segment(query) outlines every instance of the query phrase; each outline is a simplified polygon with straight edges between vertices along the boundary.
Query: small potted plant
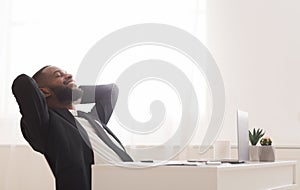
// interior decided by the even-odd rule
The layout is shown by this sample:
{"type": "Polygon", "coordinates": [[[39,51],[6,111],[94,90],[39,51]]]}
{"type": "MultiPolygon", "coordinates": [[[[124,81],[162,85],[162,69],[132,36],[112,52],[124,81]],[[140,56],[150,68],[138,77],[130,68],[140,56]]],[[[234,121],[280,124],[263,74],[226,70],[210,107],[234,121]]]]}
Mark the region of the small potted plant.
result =
{"type": "Polygon", "coordinates": [[[265,137],[260,140],[261,147],[260,152],[260,161],[262,161],[271,162],[275,160],[275,151],[273,146],[272,145],[272,141],[269,137],[265,137]]]}
{"type": "Polygon", "coordinates": [[[264,137],[266,138],[262,138],[260,141],[260,144],[263,146],[271,146],[272,144],[272,140],[268,137],[264,137]]]}
{"type": "Polygon", "coordinates": [[[249,130],[249,140],[252,146],[249,147],[249,160],[252,161],[259,161],[260,159],[259,152],[259,148],[260,147],[256,146],[259,141],[264,135],[265,133],[263,129],[256,129],[254,128],[251,133],[251,130],[249,130]]]}
{"type": "Polygon", "coordinates": [[[260,138],[264,136],[265,132],[264,133],[263,129],[257,129],[256,131],[255,127],[252,132],[249,130],[249,139],[252,146],[257,146],[255,145],[259,142],[260,138]]]}

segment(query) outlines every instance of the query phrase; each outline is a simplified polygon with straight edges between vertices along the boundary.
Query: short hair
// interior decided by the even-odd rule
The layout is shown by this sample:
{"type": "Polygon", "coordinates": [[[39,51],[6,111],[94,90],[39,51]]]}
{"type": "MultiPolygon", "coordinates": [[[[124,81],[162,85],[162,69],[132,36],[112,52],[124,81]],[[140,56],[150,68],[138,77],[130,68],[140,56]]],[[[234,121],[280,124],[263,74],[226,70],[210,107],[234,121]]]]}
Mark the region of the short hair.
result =
{"type": "Polygon", "coordinates": [[[50,65],[47,65],[43,67],[36,72],[32,77],[36,82],[39,86],[40,86],[42,79],[42,71],[48,67],[50,67],[50,65]]]}

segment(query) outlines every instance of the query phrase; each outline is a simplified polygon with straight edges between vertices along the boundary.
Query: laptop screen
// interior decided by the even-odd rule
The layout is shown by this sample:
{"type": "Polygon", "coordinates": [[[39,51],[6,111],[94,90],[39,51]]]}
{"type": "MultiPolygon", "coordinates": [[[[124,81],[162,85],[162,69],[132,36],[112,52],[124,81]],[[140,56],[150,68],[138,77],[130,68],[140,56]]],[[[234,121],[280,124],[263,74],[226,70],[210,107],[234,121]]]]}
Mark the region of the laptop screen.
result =
{"type": "Polygon", "coordinates": [[[240,110],[238,110],[237,113],[237,125],[238,143],[238,160],[247,161],[249,160],[249,134],[248,129],[249,131],[248,122],[248,113],[240,110]]]}

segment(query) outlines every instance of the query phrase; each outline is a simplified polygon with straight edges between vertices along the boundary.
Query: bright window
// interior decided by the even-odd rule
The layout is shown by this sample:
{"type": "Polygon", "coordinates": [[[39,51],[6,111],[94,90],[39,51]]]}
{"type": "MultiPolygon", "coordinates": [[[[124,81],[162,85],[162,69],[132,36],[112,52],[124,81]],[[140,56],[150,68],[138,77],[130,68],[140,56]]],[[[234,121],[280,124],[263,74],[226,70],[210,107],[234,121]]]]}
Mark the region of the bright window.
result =
{"type": "MultiPolygon", "coordinates": [[[[12,82],[17,75],[25,73],[31,76],[40,68],[45,65],[56,65],[66,70],[71,73],[75,74],[80,63],[85,54],[98,40],[112,32],[123,27],[135,24],[144,23],[162,23],[172,25],[178,27],[187,31],[194,35],[205,44],[206,29],[205,16],[206,5],[204,0],[193,0],[189,1],[179,0],[151,0],[153,1],[129,0],[125,1],[119,0],[102,1],[94,0],[63,0],[54,0],[50,1],[42,0],[2,0],[0,3],[0,36],[0,86],[3,90],[0,95],[0,101],[1,105],[0,110],[0,144],[21,144],[25,143],[20,132],[19,123],[20,116],[17,105],[10,89],[12,82]]],[[[154,143],[137,136],[128,138],[128,133],[121,130],[121,139],[126,139],[124,144],[154,143]]],[[[147,115],[139,115],[138,109],[143,109],[133,104],[130,108],[133,114],[137,114],[141,120],[145,119],[147,115]]],[[[155,47],[143,47],[152,53],[145,56],[162,56],[158,53],[155,55],[155,47]]],[[[165,89],[163,84],[152,83],[145,89],[160,88],[165,89]]],[[[137,91],[133,96],[138,96],[138,93],[143,92],[146,86],[140,86],[137,91]]],[[[169,117],[174,118],[170,125],[173,125],[179,115],[175,113],[169,117]]],[[[160,138],[166,137],[169,133],[168,130],[162,133],[160,138]]],[[[205,94],[201,101],[206,102],[207,98],[205,94]]],[[[177,99],[174,95],[170,94],[171,99],[177,99]]],[[[162,52],[168,53],[169,50],[162,50],[162,52]]],[[[198,79],[195,79],[195,84],[199,83],[198,79]]],[[[109,75],[104,81],[109,81],[109,75]]],[[[202,135],[199,132],[197,139],[202,135]]],[[[205,92],[199,88],[199,92],[205,92]]],[[[202,120],[203,124],[208,121],[202,120]]]]}

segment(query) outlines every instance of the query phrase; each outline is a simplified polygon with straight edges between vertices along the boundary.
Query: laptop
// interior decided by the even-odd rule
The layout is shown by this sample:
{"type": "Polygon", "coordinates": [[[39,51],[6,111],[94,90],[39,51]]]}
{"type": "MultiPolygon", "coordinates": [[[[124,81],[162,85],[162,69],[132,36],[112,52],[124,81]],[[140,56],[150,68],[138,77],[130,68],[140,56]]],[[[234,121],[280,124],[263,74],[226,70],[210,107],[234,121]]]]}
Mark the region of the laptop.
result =
{"type": "Polygon", "coordinates": [[[237,121],[238,139],[238,159],[242,161],[249,161],[249,136],[248,117],[248,113],[243,111],[238,110],[237,115],[237,121]]]}
{"type": "Polygon", "coordinates": [[[239,110],[237,112],[237,137],[238,155],[238,159],[223,159],[219,161],[222,163],[230,163],[234,164],[243,163],[246,161],[249,161],[249,134],[248,129],[249,131],[248,122],[248,112],[247,112],[239,110]]]}

